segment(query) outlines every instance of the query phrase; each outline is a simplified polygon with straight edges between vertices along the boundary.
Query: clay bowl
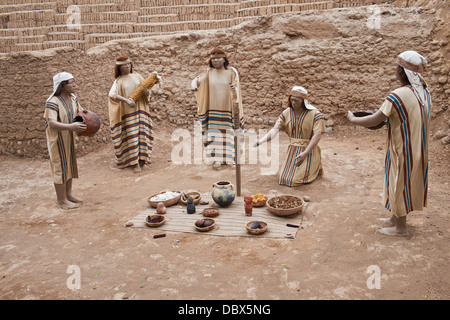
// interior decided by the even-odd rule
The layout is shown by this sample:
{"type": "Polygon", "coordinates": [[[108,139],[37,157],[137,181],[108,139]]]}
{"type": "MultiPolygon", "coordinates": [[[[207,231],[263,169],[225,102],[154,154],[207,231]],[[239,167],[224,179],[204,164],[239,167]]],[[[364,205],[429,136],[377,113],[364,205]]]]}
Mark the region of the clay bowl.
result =
{"type": "MultiPolygon", "coordinates": [[[[374,112],[369,110],[365,111],[359,111],[352,113],[357,117],[363,117],[368,116],[374,114],[374,112]]],[[[374,130],[379,129],[385,125],[386,125],[386,121],[384,121],[379,124],[375,126],[371,127],[368,127],[368,129],[374,130]]],[[[374,111],[377,112],[378,110],[374,111]]]]}
{"type": "Polygon", "coordinates": [[[166,218],[164,216],[156,215],[151,215],[150,218],[151,219],[158,217],[161,217],[161,221],[157,222],[152,222],[150,221],[148,215],[145,219],[145,224],[150,227],[156,227],[160,226],[166,222],[166,218]]]}
{"type": "Polygon", "coordinates": [[[154,200],[150,200],[154,197],[165,193],[168,191],[164,191],[150,196],[147,201],[152,207],[156,208],[158,203],[160,202],[164,203],[164,204],[166,207],[174,205],[178,203],[181,197],[181,193],[178,191],[171,191],[178,193],[178,196],[176,196],[170,199],[162,201],[154,200]]]}
{"type": "Polygon", "coordinates": [[[263,221],[259,221],[259,223],[262,228],[260,230],[259,228],[253,229],[251,228],[252,224],[256,221],[250,221],[248,222],[247,222],[245,226],[246,226],[247,231],[252,234],[261,234],[267,231],[268,227],[268,225],[267,223],[263,221]]]}
{"type": "Polygon", "coordinates": [[[210,208],[205,208],[202,213],[204,217],[215,217],[219,215],[220,214],[220,210],[218,208],[208,207],[210,208]]]}
{"type": "Polygon", "coordinates": [[[187,201],[190,196],[191,198],[192,196],[194,205],[195,205],[199,204],[202,198],[202,194],[201,196],[200,192],[195,191],[192,191],[190,192],[183,192],[181,193],[180,202],[185,205],[187,205],[187,201]]]}
{"type": "Polygon", "coordinates": [[[271,198],[267,200],[267,209],[272,213],[278,216],[287,216],[295,214],[301,211],[303,207],[304,203],[304,200],[300,197],[295,196],[291,195],[283,195],[279,196],[276,196],[271,198]],[[301,203],[300,205],[293,207],[284,207],[279,204],[285,202],[289,201],[290,200],[294,200],[301,203]]]}
{"type": "Polygon", "coordinates": [[[194,222],[194,227],[199,231],[204,232],[212,230],[214,228],[216,223],[214,219],[210,218],[201,218],[204,220],[208,220],[212,222],[213,223],[209,226],[205,227],[198,227],[194,222]]]}
{"type": "Polygon", "coordinates": [[[263,200],[265,201],[252,202],[253,207],[262,207],[266,205],[267,200],[263,200]]]}

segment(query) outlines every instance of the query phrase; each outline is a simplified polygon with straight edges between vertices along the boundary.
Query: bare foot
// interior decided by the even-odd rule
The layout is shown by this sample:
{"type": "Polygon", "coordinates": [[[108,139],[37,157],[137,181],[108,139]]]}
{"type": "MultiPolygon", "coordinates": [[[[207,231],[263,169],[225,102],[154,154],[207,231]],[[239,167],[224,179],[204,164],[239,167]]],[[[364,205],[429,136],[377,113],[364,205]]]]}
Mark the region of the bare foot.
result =
{"type": "Polygon", "coordinates": [[[379,218],[379,220],[390,226],[394,226],[396,225],[395,221],[392,217],[390,218],[379,218]]]}
{"type": "Polygon", "coordinates": [[[77,203],[76,203],[66,200],[68,201],[64,201],[58,202],[58,206],[62,209],[67,210],[79,208],[81,206],[77,203]]]}
{"type": "Polygon", "coordinates": [[[67,195],[67,199],[71,202],[76,203],[82,203],[83,201],[83,199],[70,195],[67,195]]]}
{"type": "Polygon", "coordinates": [[[378,229],[379,232],[386,235],[397,236],[407,236],[408,234],[406,230],[399,230],[395,227],[390,227],[388,228],[384,228],[378,229]]]}
{"type": "Polygon", "coordinates": [[[139,164],[138,164],[134,166],[134,172],[136,173],[140,173],[141,172],[141,168],[139,164]]]}

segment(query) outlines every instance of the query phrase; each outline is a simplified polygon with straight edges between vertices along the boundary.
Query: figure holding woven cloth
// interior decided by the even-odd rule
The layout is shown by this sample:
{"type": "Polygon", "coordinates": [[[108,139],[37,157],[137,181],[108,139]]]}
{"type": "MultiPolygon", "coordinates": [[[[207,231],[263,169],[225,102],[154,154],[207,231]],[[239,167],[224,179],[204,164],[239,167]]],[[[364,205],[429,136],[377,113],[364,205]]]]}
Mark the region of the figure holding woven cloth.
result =
{"type": "Polygon", "coordinates": [[[408,213],[414,211],[422,211],[427,205],[428,173],[428,147],[430,124],[431,99],[429,89],[422,76],[424,63],[426,63],[426,59],[415,51],[406,51],[397,56],[396,78],[401,83],[401,87],[396,89],[389,94],[379,110],[372,115],[358,118],[349,111],[347,117],[352,123],[368,127],[379,124],[387,118],[387,148],[385,162],[385,172],[383,197],[382,201],[385,206],[392,214],[391,218],[383,219],[393,226],[379,229],[382,234],[406,236],[407,232],[406,218],[408,213]]]}
{"type": "Polygon", "coordinates": [[[115,152],[117,166],[122,169],[128,167],[134,167],[135,172],[140,172],[142,167],[144,167],[151,162],[151,156],[153,141],[153,133],[152,120],[149,112],[150,104],[149,102],[151,93],[150,89],[153,84],[159,82],[160,78],[156,73],[152,73],[146,80],[139,73],[133,73],[133,68],[131,60],[126,56],[116,58],[115,71],[115,80],[109,92],[109,114],[111,135],[115,152]],[[145,87],[146,82],[151,82],[145,87]]]}
{"type": "Polygon", "coordinates": [[[300,86],[294,86],[289,93],[288,100],[288,106],[280,115],[273,128],[263,137],[255,143],[255,147],[274,138],[280,130],[286,132],[290,138],[287,155],[282,165],[279,177],[279,184],[291,187],[301,186],[323,176],[323,169],[321,159],[321,150],[318,144],[321,138],[322,133],[325,133],[325,124],[323,115],[319,110],[309,103],[307,90],[300,86]]]}
{"type": "Polygon", "coordinates": [[[212,164],[215,168],[219,168],[224,164],[232,164],[235,162],[234,133],[234,103],[238,101],[239,107],[240,128],[243,128],[243,111],[239,75],[236,69],[230,66],[227,56],[222,49],[217,48],[210,51],[209,67],[206,71],[194,79],[191,84],[191,89],[196,92],[199,119],[202,125],[203,142],[206,148],[207,163],[212,164]]]}

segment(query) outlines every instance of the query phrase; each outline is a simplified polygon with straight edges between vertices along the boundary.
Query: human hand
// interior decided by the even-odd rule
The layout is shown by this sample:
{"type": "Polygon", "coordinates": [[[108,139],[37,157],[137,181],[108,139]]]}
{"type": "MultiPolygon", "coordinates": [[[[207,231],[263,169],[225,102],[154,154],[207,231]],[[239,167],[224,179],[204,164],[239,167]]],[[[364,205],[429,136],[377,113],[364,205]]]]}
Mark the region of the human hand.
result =
{"type": "Polygon", "coordinates": [[[86,130],[87,128],[86,124],[85,124],[81,122],[72,122],[74,123],[70,124],[70,130],[76,132],[78,134],[80,134],[86,130]]]}
{"type": "Polygon", "coordinates": [[[255,142],[253,146],[255,148],[259,146],[260,144],[259,140],[255,142]]]}
{"type": "Polygon", "coordinates": [[[129,98],[126,103],[131,107],[135,107],[135,103],[133,99],[129,98]]]}
{"type": "Polygon", "coordinates": [[[199,77],[196,77],[191,83],[191,90],[194,91],[198,91],[198,83],[199,77]]]}
{"type": "Polygon", "coordinates": [[[230,89],[232,93],[233,91],[233,94],[236,90],[235,86],[232,84],[230,84],[230,89]]]}
{"type": "Polygon", "coordinates": [[[299,167],[303,162],[306,158],[307,157],[307,153],[303,152],[302,152],[295,158],[294,162],[296,167],[299,167]]]}
{"type": "Polygon", "coordinates": [[[348,111],[347,116],[348,119],[351,123],[355,117],[353,113],[350,111],[348,111]]]}

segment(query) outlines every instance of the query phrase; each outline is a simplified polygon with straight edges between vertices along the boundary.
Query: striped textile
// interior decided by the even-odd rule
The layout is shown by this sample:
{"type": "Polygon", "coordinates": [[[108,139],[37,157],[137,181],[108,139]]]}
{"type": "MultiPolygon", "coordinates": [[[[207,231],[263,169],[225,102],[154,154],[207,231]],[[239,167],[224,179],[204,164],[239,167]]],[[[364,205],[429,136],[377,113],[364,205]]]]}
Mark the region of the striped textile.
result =
{"type": "Polygon", "coordinates": [[[235,162],[234,136],[234,103],[238,102],[239,105],[240,125],[243,129],[243,115],[242,100],[240,92],[240,86],[239,77],[236,69],[231,67],[224,70],[211,68],[199,76],[198,84],[199,84],[196,95],[198,106],[198,112],[202,127],[203,142],[206,149],[206,159],[207,163],[211,163],[218,162],[231,164],[235,162]],[[230,84],[234,84],[236,91],[234,96],[230,89],[230,84]]]}
{"type": "Polygon", "coordinates": [[[46,104],[44,114],[47,143],[49,153],[51,174],[55,184],[65,184],[69,180],[73,178],[78,178],[78,173],[75,149],[74,132],[67,130],[60,131],[52,129],[48,126],[48,122],[50,119],[63,123],[68,124],[72,123],[76,114],[82,110],[74,95],[72,95],[70,100],[67,105],[63,99],[58,96],[53,96],[46,104]]]}
{"type": "Polygon", "coordinates": [[[298,167],[295,166],[295,159],[307,146],[315,132],[325,133],[325,125],[322,113],[318,110],[305,110],[301,114],[296,116],[292,108],[287,108],[282,112],[277,121],[277,125],[281,131],[285,131],[291,139],[287,152],[286,157],[282,165],[279,178],[279,184],[291,187],[297,186],[311,182],[317,178],[323,177],[323,169],[321,161],[321,151],[318,145],[313,149],[303,163],[298,167]]]}
{"type": "Polygon", "coordinates": [[[140,159],[150,163],[153,141],[153,133],[152,122],[149,113],[139,109],[138,111],[128,114],[122,116],[122,121],[111,128],[111,135],[118,167],[123,168],[137,163],[140,159]]]}
{"type": "Polygon", "coordinates": [[[234,140],[234,123],[232,113],[228,111],[211,110],[205,114],[199,116],[202,126],[204,146],[206,147],[206,159],[207,163],[216,162],[234,164],[235,151],[234,140]]]}
{"type": "Polygon", "coordinates": [[[409,212],[417,210],[421,211],[427,204],[428,174],[428,141],[429,133],[431,100],[428,89],[426,89],[426,104],[422,105],[414,94],[412,86],[405,86],[395,90],[389,94],[380,109],[388,117],[387,126],[388,133],[387,144],[387,150],[385,160],[385,173],[383,199],[383,205],[397,217],[406,216],[409,212]]]}
{"type": "Polygon", "coordinates": [[[111,136],[113,143],[117,166],[121,169],[130,166],[138,164],[140,160],[150,164],[153,141],[153,132],[152,121],[149,112],[149,102],[148,97],[143,96],[136,102],[133,108],[122,102],[117,101],[112,97],[119,95],[125,98],[132,94],[139,84],[145,80],[142,76],[136,73],[132,73],[127,75],[121,76],[115,81],[109,95],[109,111],[111,136]]]}

